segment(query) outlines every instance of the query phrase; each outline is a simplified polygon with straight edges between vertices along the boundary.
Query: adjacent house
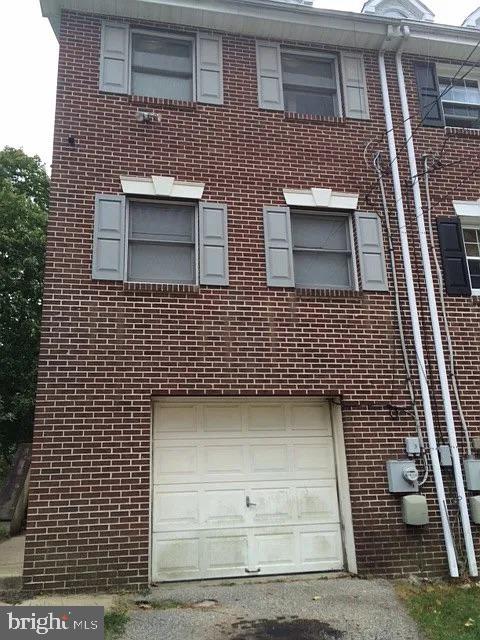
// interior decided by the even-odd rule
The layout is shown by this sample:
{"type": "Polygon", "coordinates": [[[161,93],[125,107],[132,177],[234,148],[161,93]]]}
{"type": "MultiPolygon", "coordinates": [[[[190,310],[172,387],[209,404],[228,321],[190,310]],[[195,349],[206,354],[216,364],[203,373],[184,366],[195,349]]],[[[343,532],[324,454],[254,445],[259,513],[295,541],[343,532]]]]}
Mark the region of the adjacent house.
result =
{"type": "Polygon", "coordinates": [[[476,455],[480,444],[479,343],[480,299],[480,55],[476,13],[461,27],[438,25],[424,3],[406,0],[370,0],[361,13],[327,11],[302,0],[40,0],[60,44],[59,71],[41,349],[25,562],[25,585],[32,590],[143,587],[152,582],[342,570],[363,575],[476,575],[476,556],[480,548],[480,472],[476,455]]]}

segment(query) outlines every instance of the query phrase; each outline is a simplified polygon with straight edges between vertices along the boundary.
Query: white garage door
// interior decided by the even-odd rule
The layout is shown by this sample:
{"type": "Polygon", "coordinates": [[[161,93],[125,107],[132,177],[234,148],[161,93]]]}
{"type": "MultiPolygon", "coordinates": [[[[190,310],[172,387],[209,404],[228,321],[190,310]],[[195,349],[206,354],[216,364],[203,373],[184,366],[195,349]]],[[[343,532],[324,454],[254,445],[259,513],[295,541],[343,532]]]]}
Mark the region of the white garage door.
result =
{"type": "Polygon", "coordinates": [[[330,408],[328,403],[280,401],[218,402],[201,403],[159,402],[154,404],[153,447],[152,580],[159,581],[336,570],[344,568],[330,408]]]}

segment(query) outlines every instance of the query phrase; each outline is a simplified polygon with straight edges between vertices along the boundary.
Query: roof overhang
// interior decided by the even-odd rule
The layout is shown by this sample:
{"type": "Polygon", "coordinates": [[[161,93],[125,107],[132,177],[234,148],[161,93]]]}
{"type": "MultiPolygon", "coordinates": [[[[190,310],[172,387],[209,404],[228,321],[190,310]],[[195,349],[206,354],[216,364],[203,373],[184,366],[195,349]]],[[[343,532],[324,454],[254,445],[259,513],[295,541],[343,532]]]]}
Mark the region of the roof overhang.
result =
{"type": "MultiPolygon", "coordinates": [[[[372,15],[321,9],[305,5],[282,3],[272,0],[40,0],[43,15],[49,18],[58,36],[61,11],[66,10],[117,17],[157,21],[247,35],[255,37],[285,40],[377,50],[384,44],[389,25],[408,24],[411,36],[405,44],[404,51],[446,58],[463,59],[477,43],[478,35],[472,29],[390,18],[372,15]]],[[[399,44],[393,41],[386,44],[387,50],[396,48],[399,44]]]]}

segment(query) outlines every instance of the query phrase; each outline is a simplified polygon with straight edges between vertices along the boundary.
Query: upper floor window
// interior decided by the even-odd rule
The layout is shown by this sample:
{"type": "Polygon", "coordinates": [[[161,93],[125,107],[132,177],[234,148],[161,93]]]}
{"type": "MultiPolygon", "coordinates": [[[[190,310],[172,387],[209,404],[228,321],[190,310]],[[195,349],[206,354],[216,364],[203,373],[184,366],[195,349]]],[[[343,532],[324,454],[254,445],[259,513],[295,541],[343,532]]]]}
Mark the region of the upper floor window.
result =
{"type": "Polygon", "coordinates": [[[100,90],[108,93],[131,94],[150,97],[199,102],[219,105],[223,104],[223,70],[222,39],[220,35],[200,31],[192,34],[174,33],[152,30],[132,29],[128,23],[105,21],[102,26],[100,73],[100,90]]]}
{"type": "Polygon", "coordinates": [[[476,292],[480,292],[480,225],[476,226],[472,226],[462,225],[463,235],[467,260],[471,283],[472,290],[476,292]]]}
{"type": "Polygon", "coordinates": [[[131,72],[131,88],[134,95],[165,98],[190,101],[194,100],[194,38],[183,38],[167,35],[156,35],[148,33],[134,31],[132,35],[131,72]]]}
{"type": "Polygon", "coordinates": [[[458,78],[442,76],[439,79],[439,87],[446,125],[449,126],[469,128],[480,128],[480,90],[478,80],[466,78],[458,78]]]}
{"type": "Polygon", "coordinates": [[[350,118],[369,119],[368,97],[363,53],[343,52],[337,54],[308,50],[292,50],[274,42],[256,41],[257,61],[258,95],[260,108],[281,111],[286,111],[300,114],[333,117],[343,115],[350,118]]]}
{"type": "Polygon", "coordinates": [[[284,102],[287,111],[311,115],[330,116],[337,116],[341,114],[340,95],[337,62],[337,57],[332,55],[299,53],[286,50],[281,55],[284,102]]]}

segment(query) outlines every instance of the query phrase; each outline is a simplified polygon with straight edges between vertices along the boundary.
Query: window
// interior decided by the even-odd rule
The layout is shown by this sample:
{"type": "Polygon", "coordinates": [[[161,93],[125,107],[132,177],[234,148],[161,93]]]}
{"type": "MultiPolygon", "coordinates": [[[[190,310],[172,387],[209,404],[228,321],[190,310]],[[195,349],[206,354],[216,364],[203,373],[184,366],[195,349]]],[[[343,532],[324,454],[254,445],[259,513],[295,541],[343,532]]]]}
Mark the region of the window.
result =
{"type": "Polygon", "coordinates": [[[131,78],[132,94],[137,95],[190,101],[194,99],[193,57],[194,45],[193,39],[139,32],[132,32],[132,55],[131,78]]]}
{"type": "Polygon", "coordinates": [[[305,211],[291,211],[291,220],[293,247],[293,258],[296,287],[351,289],[355,287],[352,260],[351,219],[347,214],[334,215],[305,211]]]}
{"type": "Polygon", "coordinates": [[[302,53],[282,51],[281,57],[284,101],[286,111],[311,115],[328,116],[339,116],[341,112],[339,98],[337,60],[335,56],[329,55],[302,53]]]}
{"type": "Polygon", "coordinates": [[[172,283],[197,283],[196,226],[196,206],[188,204],[158,203],[150,201],[130,200],[128,208],[127,275],[127,280],[132,281],[172,283]]]}
{"type": "Polygon", "coordinates": [[[462,229],[468,266],[470,275],[472,290],[480,292],[480,226],[474,227],[463,226],[462,229]]]}
{"type": "Polygon", "coordinates": [[[477,79],[445,77],[441,75],[439,78],[439,87],[445,118],[445,122],[447,126],[461,127],[466,128],[480,128],[480,92],[479,83],[477,79]]]}

